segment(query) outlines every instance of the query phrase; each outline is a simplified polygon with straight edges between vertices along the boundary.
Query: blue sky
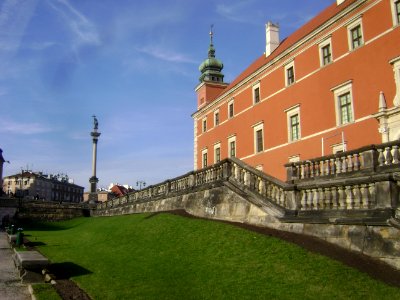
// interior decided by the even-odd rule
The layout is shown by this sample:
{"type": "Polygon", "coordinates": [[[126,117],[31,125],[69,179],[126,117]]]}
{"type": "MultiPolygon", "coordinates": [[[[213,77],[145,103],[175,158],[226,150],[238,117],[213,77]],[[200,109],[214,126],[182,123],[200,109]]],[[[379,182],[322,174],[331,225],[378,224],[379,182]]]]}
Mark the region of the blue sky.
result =
{"type": "Polygon", "coordinates": [[[196,109],[195,87],[199,76],[198,66],[207,56],[210,24],[214,24],[216,57],[224,62],[225,82],[231,81],[265,51],[265,23],[270,20],[280,24],[281,40],[334,1],[327,0],[148,0],[0,0],[0,144],[4,157],[11,164],[5,164],[4,176],[19,173],[22,167],[49,173],[66,173],[79,185],[88,188],[91,174],[91,144],[92,114],[98,117],[101,135],[99,140],[97,174],[100,187],[107,187],[110,182],[134,185],[140,179],[151,185],[193,170],[193,122],[191,115],[196,109]]]}

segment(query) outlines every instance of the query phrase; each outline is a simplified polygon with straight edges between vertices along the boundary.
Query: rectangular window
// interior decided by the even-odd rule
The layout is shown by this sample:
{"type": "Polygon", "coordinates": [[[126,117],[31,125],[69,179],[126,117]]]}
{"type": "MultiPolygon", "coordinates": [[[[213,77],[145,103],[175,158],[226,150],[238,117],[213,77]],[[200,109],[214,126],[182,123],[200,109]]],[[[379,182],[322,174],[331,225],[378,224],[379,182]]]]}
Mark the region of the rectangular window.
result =
{"type": "Polygon", "coordinates": [[[300,137],[299,130],[300,124],[299,120],[299,116],[300,115],[296,114],[290,117],[290,137],[291,141],[294,141],[299,139],[300,137]]]}
{"type": "Polygon", "coordinates": [[[294,83],[294,71],[293,67],[291,67],[287,69],[287,77],[288,85],[290,85],[294,83]]]}
{"type": "Polygon", "coordinates": [[[361,26],[359,25],[352,29],[351,30],[352,48],[355,49],[362,45],[362,39],[361,26]]]}
{"type": "Polygon", "coordinates": [[[260,122],[252,126],[253,128],[254,146],[254,153],[258,153],[263,152],[264,148],[263,133],[263,121],[260,122]]]}
{"type": "Polygon", "coordinates": [[[234,102],[230,102],[228,106],[228,114],[229,118],[233,118],[234,116],[234,102]]]}
{"type": "Polygon", "coordinates": [[[364,44],[362,29],[362,27],[361,18],[358,18],[358,19],[349,25],[347,27],[349,39],[349,48],[350,50],[354,50],[360,47],[364,44]]]}
{"type": "Polygon", "coordinates": [[[285,110],[285,111],[287,115],[287,123],[288,141],[291,142],[299,140],[301,137],[300,115],[300,104],[291,107],[285,110]]]}
{"type": "Polygon", "coordinates": [[[231,141],[230,144],[230,157],[235,157],[236,155],[236,141],[231,141]]]}
{"type": "Polygon", "coordinates": [[[348,92],[339,96],[339,105],[341,120],[341,124],[346,124],[352,122],[352,106],[350,96],[350,92],[348,92]]]}
{"type": "Polygon", "coordinates": [[[203,119],[203,132],[206,132],[207,130],[207,120],[205,119],[203,119]]]}
{"type": "Polygon", "coordinates": [[[214,114],[214,125],[217,126],[219,125],[219,111],[216,111],[214,114]]]}
{"type": "Polygon", "coordinates": [[[336,119],[337,127],[354,121],[354,110],[353,106],[352,85],[352,81],[348,81],[330,90],[334,92],[336,119]]]}
{"type": "Polygon", "coordinates": [[[263,130],[261,129],[256,131],[256,150],[257,154],[258,152],[262,152],[263,150],[263,130]]]}
{"type": "Polygon", "coordinates": [[[253,84],[252,88],[253,98],[253,104],[256,104],[260,102],[260,84],[258,80],[257,82],[253,84]]]}
{"type": "Polygon", "coordinates": [[[399,25],[400,23],[400,0],[394,2],[395,16],[396,25],[399,25]]]}
{"type": "Polygon", "coordinates": [[[218,148],[215,148],[215,163],[219,163],[221,159],[220,152],[220,147],[216,147],[218,148]]]}
{"type": "Polygon", "coordinates": [[[331,50],[331,46],[332,45],[328,44],[321,48],[322,61],[322,65],[326,65],[330,63],[332,60],[331,50]]]}
{"type": "Polygon", "coordinates": [[[259,103],[260,101],[260,91],[259,87],[256,87],[254,90],[254,103],[259,103]]]}
{"type": "Polygon", "coordinates": [[[207,152],[203,152],[203,168],[206,168],[207,166],[207,152]]]}
{"type": "Polygon", "coordinates": [[[286,86],[288,86],[292,85],[295,81],[295,75],[294,62],[292,61],[291,63],[285,66],[285,80],[286,86]]]}

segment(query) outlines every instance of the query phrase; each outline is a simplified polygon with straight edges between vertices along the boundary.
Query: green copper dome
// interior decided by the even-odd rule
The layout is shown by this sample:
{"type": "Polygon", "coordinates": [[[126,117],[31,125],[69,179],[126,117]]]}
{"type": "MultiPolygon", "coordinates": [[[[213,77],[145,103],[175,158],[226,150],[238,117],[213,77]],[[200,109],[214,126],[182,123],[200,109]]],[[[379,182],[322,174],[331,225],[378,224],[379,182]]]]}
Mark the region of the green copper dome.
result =
{"type": "Polygon", "coordinates": [[[200,79],[199,77],[200,82],[206,81],[219,82],[223,82],[224,75],[221,72],[223,68],[223,64],[219,59],[215,58],[215,49],[212,41],[213,33],[214,32],[210,31],[210,45],[208,51],[208,58],[203,61],[199,67],[199,70],[201,73],[200,79]]]}

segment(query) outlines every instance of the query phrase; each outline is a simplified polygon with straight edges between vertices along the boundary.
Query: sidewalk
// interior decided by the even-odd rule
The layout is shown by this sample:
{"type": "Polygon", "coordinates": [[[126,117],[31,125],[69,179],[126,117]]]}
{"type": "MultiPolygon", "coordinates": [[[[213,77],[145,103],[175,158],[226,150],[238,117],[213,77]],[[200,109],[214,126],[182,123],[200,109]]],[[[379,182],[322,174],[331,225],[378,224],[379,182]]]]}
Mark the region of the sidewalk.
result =
{"type": "Polygon", "coordinates": [[[0,231],[0,300],[30,300],[31,296],[28,290],[28,285],[22,284],[20,280],[12,258],[14,252],[10,247],[8,242],[6,233],[0,231]]]}

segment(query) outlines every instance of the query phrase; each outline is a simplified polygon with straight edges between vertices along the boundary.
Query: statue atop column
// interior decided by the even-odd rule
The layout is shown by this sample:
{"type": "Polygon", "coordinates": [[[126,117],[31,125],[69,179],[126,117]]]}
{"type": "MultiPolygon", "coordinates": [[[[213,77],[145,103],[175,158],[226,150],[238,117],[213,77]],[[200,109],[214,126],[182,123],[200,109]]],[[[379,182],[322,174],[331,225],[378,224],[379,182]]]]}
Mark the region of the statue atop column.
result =
{"type": "Polygon", "coordinates": [[[94,131],[97,131],[98,127],[98,121],[96,116],[95,115],[91,116],[93,117],[94,129],[94,131]]]}

